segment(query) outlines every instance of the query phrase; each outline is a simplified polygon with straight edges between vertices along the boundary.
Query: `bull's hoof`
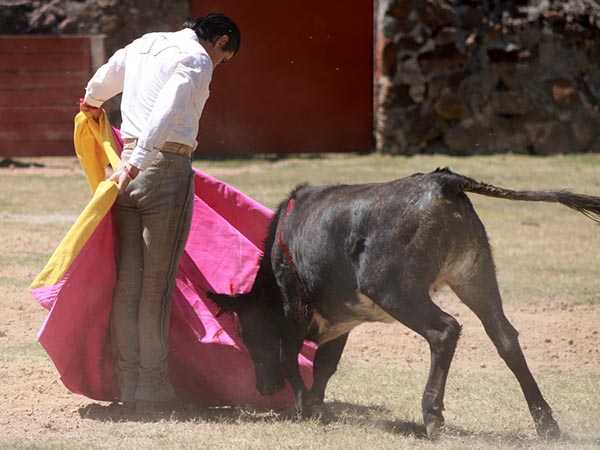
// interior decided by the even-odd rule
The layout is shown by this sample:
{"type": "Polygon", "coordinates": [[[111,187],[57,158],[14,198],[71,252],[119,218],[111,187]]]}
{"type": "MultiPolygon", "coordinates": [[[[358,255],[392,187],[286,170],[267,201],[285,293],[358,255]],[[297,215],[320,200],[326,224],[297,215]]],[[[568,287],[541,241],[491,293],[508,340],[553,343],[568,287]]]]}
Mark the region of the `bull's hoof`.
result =
{"type": "Polygon", "coordinates": [[[550,407],[544,404],[542,407],[532,408],[531,411],[538,436],[542,439],[547,440],[556,440],[560,438],[561,434],[560,428],[554,419],[550,407]]]}
{"type": "Polygon", "coordinates": [[[299,409],[297,405],[297,412],[299,417],[306,419],[317,419],[326,424],[331,421],[331,414],[329,410],[324,403],[319,403],[317,404],[304,404],[299,409]]]}
{"type": "Polygon", "coordinates": [[[429,421],[425,424],[425,427],[428,438],[432,441],[437,441],[440,437],[441,433],[441,429],[443,425],[443,422],[436,418],[429,421]]]}
{"type": "Polygon", "coordinates": [[[329,424],[333,421],[335,417],[331,410],[325,404],[326,403],[322,403],[312,406],[312,417],[319,420],[323,425],[329,424]]]}
{"type": "Polygon", "coordinates": [[[558,440],[561,436],[561,432],[557,422],[556,422],[551,415],[544,415],[542,419],[536,422],[536,430],[538,435],[541,439],[550,441],[553,440],[558,440]]]}
{"type": "Polygon", "coordinates": [[[302,392],[297,395],[296,400],[296,411],[298,416],[304,418],[317,418],[324,422],[328,421],[329,413],[322,400],[308,392],[302,392]]]}

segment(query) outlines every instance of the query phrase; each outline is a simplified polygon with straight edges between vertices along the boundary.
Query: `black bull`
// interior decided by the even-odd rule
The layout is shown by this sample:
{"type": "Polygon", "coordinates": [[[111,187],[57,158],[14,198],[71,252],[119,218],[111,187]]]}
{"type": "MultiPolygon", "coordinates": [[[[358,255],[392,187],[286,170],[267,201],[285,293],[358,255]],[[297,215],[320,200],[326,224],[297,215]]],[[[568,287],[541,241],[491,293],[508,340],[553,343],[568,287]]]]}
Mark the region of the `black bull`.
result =
{"type": "Polygon", "coordinates": [[[326,384],[335,371],[351,329],[363,322],[397,320],[424,337],[430,345],[431,367],[422,399],[422,413],[428,437],[435,438],[444,422],[442,413],[446,379],[461,330],[459,323],[431,300],[430,290],[443,284],[447,284],[479,318],[497,350],[520,384],[539,436],[546,438],[559,438],[560,430],[528,367],[518,341],[518,333],[504,314],[489,242],[484,228],[465,192],[512,200],[556,202],[577,210],[598,221],[600,215],[600,198],[560,191],[515,191],[483,184],[443,168],[428,174],[418,174],[391,182],[376,184],[300,187],[278,208],[265,243],[265,252],[252,292],[235,297],[216,294],[210,295],[223,309],[237,312],[242,336],[255,365],[257,388],[262,394],[272,394],[282,389],[287,378],[295,394],[298,412],[306,416],[323,403],[326,384]],[[304,338],[319,344],[314,362],[312,390],[306,388],[299,374],[298,355],[304,338]]]}

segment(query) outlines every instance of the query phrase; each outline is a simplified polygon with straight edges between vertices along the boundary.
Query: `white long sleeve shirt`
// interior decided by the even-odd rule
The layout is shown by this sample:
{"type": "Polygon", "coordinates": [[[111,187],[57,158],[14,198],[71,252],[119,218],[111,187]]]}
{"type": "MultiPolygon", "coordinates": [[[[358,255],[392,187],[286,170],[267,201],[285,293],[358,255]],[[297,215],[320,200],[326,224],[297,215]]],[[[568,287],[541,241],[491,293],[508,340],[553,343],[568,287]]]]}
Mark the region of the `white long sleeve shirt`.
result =
{"type": "Polygon", "coordinates": [[[100,107],[105,101],[122,92],[121,112],[122,116],[121,134],[126,138],[137,138],[137,144],[128,162],[141,170],[146,169],[153,161],[166,141],[186,144],[195,149],[200,117],[209,93],[209,85],[212,77],[213,65],[210,57],[200,43],[194,31],[188,28],[175,32],[162,32],[146,34],[115,53],[108,62],[98,69],[87,85],[85,97],[85,102],[92,106],[100,107]]]}

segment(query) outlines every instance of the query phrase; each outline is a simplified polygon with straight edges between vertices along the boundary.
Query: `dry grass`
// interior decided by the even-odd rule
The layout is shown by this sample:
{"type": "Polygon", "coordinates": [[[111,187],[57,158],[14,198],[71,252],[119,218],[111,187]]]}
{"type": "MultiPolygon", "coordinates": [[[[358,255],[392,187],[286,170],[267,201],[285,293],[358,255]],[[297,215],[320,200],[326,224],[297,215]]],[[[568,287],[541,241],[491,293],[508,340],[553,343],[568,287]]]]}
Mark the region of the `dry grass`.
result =
{"type": "MultiPolygon", "coordinates": [[[[0,226],[4,243],[0,252],[0,397],[4,403],[0,413],[0,448],[13,449],[254,449],[380,449],[600,449],[600,371],[597,363],[587,369],[571,358],[569,365],[546,366],[531,348],[533,370],[565,434],[557,444],[538,441],[517,383],[507,369],[487,362],[498,359],[491,349],[469,355],[488,364],[464,362],[459,351],[449,379],[446,401],[447,428],[440,443],[426,441],[420,419],[420,397],[427,374],[426,353],[422,342],[392,327],[385,335],[376,327],[356,330],[358,340],[351,341],[338,373],[333,377],[325,400],[338,418],[326,426],[315,420],[297,421],[284,412],[259,411],[237,408],[204,410],[192,407],[171,417],[151,421],[115,414],[106,405],[67,392],[34,336],[46,314],[25,291],[89,198],[89,190],[74,158],[47,159],[45,168],[0,170],[0,226]],[[422,356],[408,358],[413,344],[422,356]],[[400,348],[395,361],[388,354],[400,348]]],[[[591,331],[600,318],[600,243],[597,224],[574,212],[556,205],[522,204],[471,196],[494,245],[500,281],[508,310],[522,328],[518,315],[526,304],[531,317],[558,314],[563,310],[584,311],[581,320],[586,322],[586,347],[575,346],[579,359],[598,358],[599,336],[591,331]]],[[[372,155],[237,161],[196,161],[195,166],[230,183],[272,208],[298,183],[349,183],[383,181],[448,165],[457,172],[500,186],[527,189],[565,188],[600,196],[600,155],[539,158],[509,155],[467,158],[436,156],[397,158],[372,155]]],[[[470,351],[474,334],[467,326],[462,351],[470,351]]],[[[577,323],[564,330],[554,323],[551,333],[576,333],[577,323]]],[[[521,337],[531,347],[545,342],[527,341],[532,330],[521,337]]]]}

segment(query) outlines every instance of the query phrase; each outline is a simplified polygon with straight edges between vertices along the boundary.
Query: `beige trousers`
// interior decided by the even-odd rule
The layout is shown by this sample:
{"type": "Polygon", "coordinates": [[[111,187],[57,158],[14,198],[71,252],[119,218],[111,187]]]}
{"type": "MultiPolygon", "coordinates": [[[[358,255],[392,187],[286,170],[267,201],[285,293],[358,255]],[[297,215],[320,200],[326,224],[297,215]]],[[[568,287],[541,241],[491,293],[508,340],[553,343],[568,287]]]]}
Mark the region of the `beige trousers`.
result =
{"type": "MultiPolygon", "coordinates": [[[[179,263],[190,228],[194,187],[191,160],[183,155],[161,152],[155,162],[132,181],[123,194],[118,197],[116,204],[120,249],[117,281],[112,312],[112,334],[118,380],[123,402],[146,401],[170,401],[176,397],[168,376],[168,331],[171,302],[179,263]]],[[[125,163],[131,154],[131,150],[124,150],[122,158],[125,163]]]]}

